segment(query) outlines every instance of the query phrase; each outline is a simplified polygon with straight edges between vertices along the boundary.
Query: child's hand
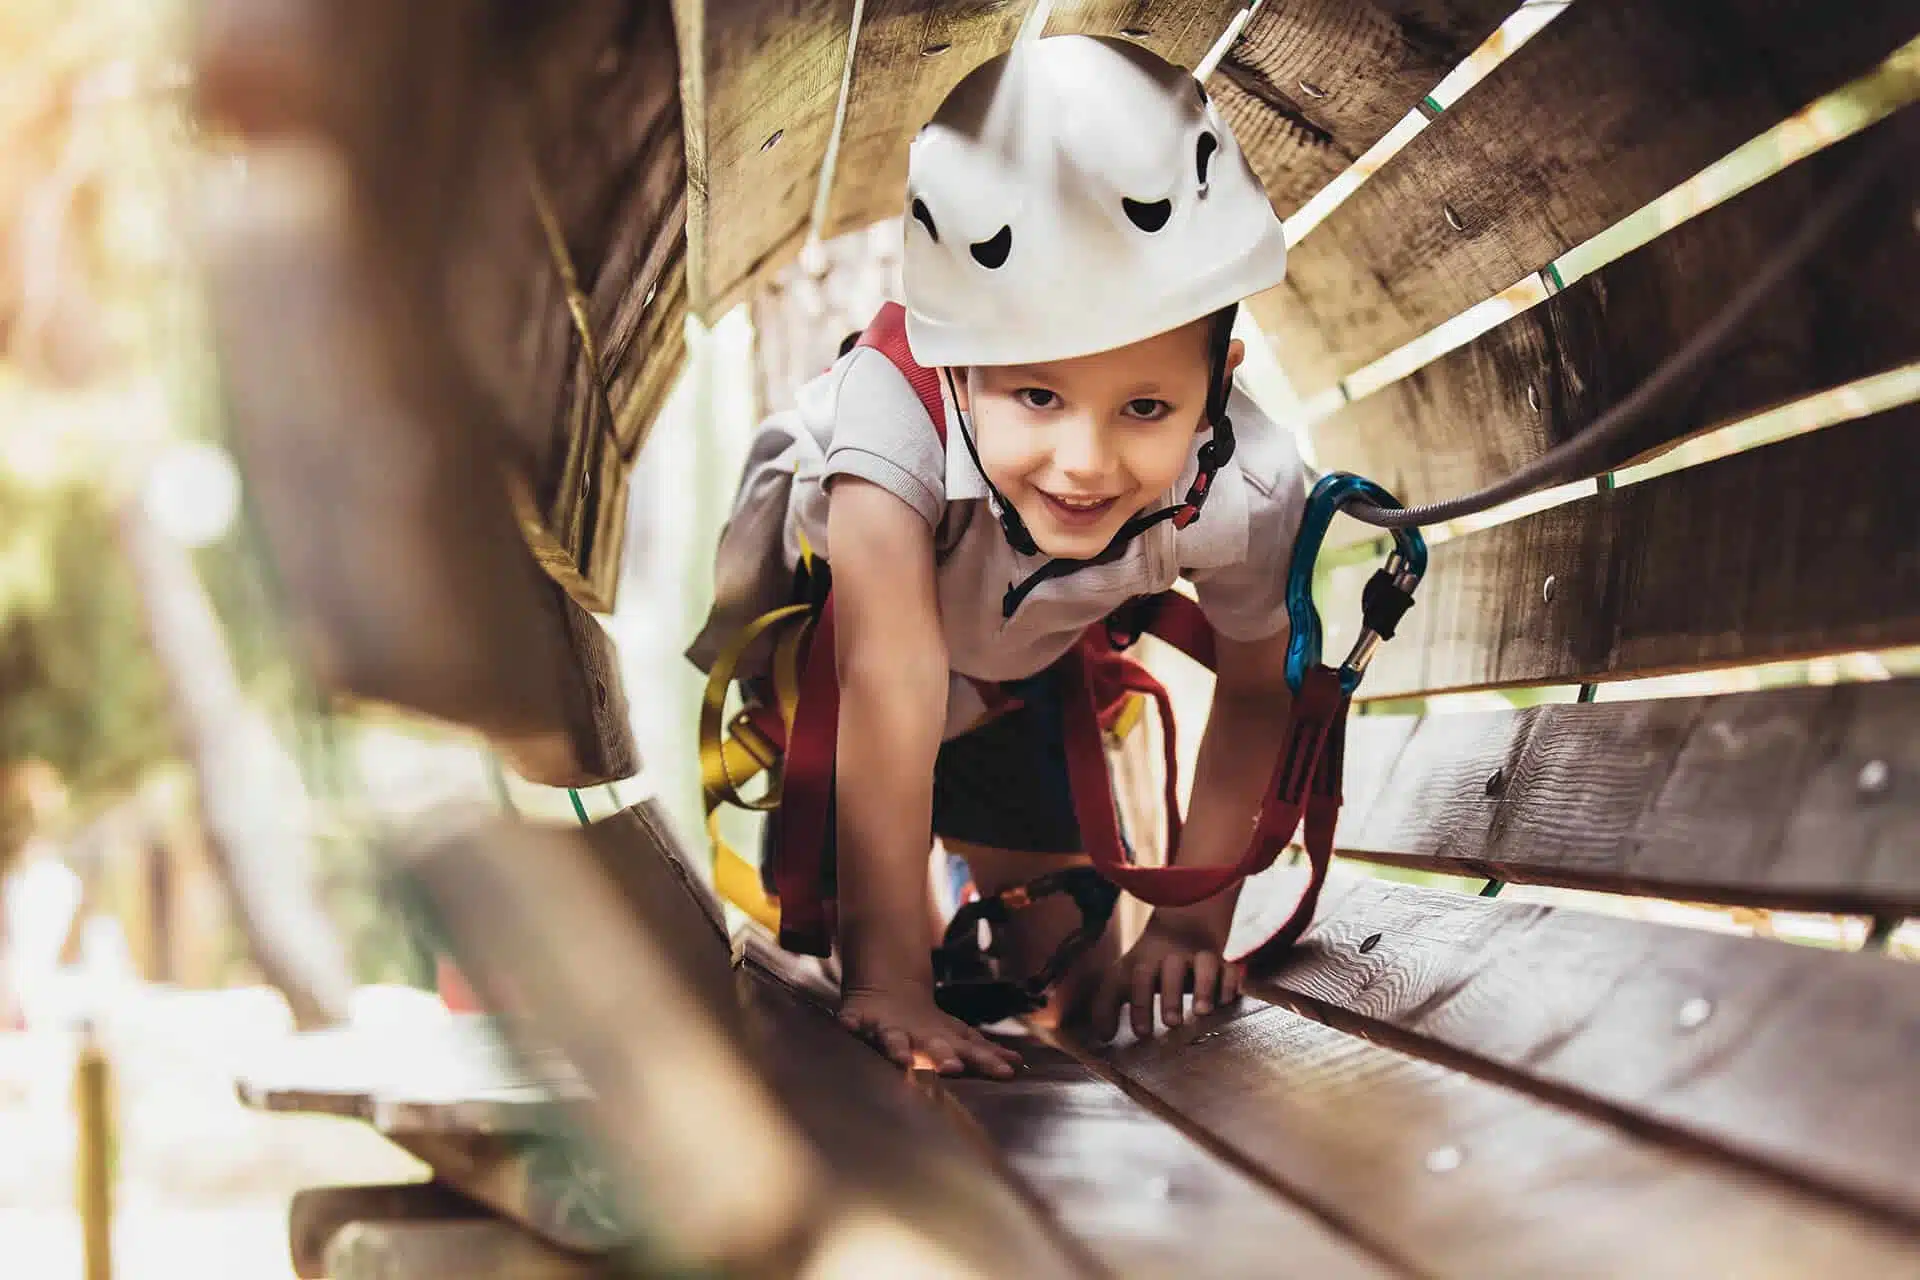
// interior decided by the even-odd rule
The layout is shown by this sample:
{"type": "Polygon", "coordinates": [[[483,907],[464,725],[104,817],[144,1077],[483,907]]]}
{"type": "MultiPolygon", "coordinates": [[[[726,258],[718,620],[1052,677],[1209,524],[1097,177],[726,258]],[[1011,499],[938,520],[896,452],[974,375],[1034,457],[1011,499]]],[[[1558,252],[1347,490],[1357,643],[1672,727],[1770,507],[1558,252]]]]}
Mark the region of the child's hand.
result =
{"type": "Polygon", "coordinates": [[[839,1017],[843,1025],[867,1039],[899,1066],[912,1067],[916,1051],[930,1060],[941,1075],[958,1075],[969,1069],[995,1079],[1010,1079],[1022,1059],[1018,1053],[995,1044],[976,1029],[947,1015],[936,1006],[930,992],[915,988],[879,990],[848,990],[843,996],[839,1017]]]}
{"type": "Polygon", "coordinates": [[[1104,977],[1091,1005],[1091,1030],[1101,1039],[1110,1039],[1118,1030],[1120,1005],[1130,1005],[1130,1020],[1136,1037],[1149,1037],[1153,1030],[1155,993],[1159,992],[1161,1017],[1168,1028],[1181,1025],[1183,997],[1190,978],[1196,1016],[1238,999],[1242,977],[1241,966],[1224,961],[1222,930],[1204,915],[1163,908],[1155,911],[1138,941],[1104,977]]]}

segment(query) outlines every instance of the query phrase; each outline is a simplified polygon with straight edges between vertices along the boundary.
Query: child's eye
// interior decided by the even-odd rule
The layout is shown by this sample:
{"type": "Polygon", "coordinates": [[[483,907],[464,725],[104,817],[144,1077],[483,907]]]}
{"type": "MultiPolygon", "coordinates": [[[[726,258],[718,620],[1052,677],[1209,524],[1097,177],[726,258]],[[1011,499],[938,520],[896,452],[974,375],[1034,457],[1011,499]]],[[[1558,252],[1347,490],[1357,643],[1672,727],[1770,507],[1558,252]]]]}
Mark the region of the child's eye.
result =
{"type": "Polygon", "coordinates": [[[1166,402],[1155,398],[1144,397],[1131,400],[1126,404],[1126,412],[1134,418],[1146,421],[1157,421],[1172,411],[1172,406],[1166,402]]]}
{"type": "Polygon", "coordinates": [[[1015,396],[1022,404],[1031,409],[1042,410],[1056,407],[1060,402],[1059,396],[1050,390],[1037,387],[1028,387],[1017,390],[1015,396]]]}

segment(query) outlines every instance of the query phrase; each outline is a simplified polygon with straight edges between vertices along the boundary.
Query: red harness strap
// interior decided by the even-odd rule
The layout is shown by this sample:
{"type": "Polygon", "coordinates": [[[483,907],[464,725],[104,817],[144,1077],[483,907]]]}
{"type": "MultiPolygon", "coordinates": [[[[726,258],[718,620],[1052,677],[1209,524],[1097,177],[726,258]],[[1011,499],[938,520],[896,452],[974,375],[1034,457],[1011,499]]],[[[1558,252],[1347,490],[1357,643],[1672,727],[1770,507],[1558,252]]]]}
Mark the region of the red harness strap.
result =
{"type": "MultiPolygon", "coordinates": [[[[1190,906],[1271,865],[1305,818],[1305,843],[1313,872],[1300,904],[1281,928],[1240,960],[1290,945],[1311,917],[1328,866],[1340,800],[1340,760],[1347,700],[1332,669],[1316,667],[1295,700],[1287,744],[1276,763],[1250,843],[1236,863],[1214,867],[1176,866],[1180,835],[1174,726],[1168,692],[1152,675],[1116,647],[1105,623],[1091,627],[1057,666],[1063,684],[1064,730],[1070,787],[1083,842],[1096,869],[1109,881],[1152,905],[1190,906]],[[1119,836],[1102,737],[1131,693],[1152,697],[1160,713],[1165,757],[1165,803],[1168,820],[1168,866],[1143,868],[1129,863],[1119,836]]],[[[839,693],[834,646],[833,603],[829,592],[807,646],[792,731],[785,735],[782,798],[774,817],[779,855],[773,874],[781,911],[781,946],[792,951],[823,956],[830,952],[836,923],[825,858],[833,840],[829,826],[837,745],[839,693]]],[[[947,426],[937,373],[912,361],[900,304],[886,303],[856,343],[880,351],[908,379],[944,446],[947,426]]],[[[1151,618],[1146,629],[1212,670],[1215,664],[1215,636],[1198,606],[1184,595],[1169,591],[1149,602],[1151,618]]],[[[1004,709],[1014,703],[998,685],[981,685],[990,709],[1004,709]]],[[[778,715],[756,718],[756,724],[778,742],[778,715]]]]}

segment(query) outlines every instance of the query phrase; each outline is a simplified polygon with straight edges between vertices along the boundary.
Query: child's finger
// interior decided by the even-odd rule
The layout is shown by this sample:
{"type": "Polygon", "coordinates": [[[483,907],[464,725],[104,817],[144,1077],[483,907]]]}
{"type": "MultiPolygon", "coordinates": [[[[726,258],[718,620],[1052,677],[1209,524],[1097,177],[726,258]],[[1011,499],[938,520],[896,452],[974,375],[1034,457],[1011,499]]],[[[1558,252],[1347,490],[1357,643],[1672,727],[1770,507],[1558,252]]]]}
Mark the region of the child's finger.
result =
{"type": "Polygon", "coordinates": [[[1212,1011],[1216,988],[1220,984],[1222,961],[1216,953],[1203,951],[1195,956],[1193,964],[1194,984],[1194,1011],[1197,1016],[1204,1016],[1212,1011]]]}
{"type": "Polygon", "coordinates": [[[1181,1026],[1189,957],[1183,954],[1173,954],[1166,957],[1162,963],[1160,975],[1160,1000],[1162,1021],[1170,1028],[1181,1026]]]}
{"type": "Polygon", "coordinates": [[[910,1036],[904,1031],[896,1028],[881,1029],[878,1037],[881,1048],[892,1061],[903,1067],[910,1067],[913,1059],[910,1036]]]}
{"type": "Polygon", "coordinates": [[[1154,1024],[1154,988],[1160,972],[1150,964],[1140,964],[1134,968],[1131,976],[1130,1009],[1131,1023],[1136,1036],[1143,1039],[1152,1036],[1154,1024]]]}
{"type": "Polygon", "coordinates": [[[923,1045],[926,1055],[930,1059],[941,1074],[954,1074],[965,1070],[965,1065],[951,1041],[943,1037],[933,1036],[925,1039],[923,1045]]]}
{"type": "Polygon", "coordinates": [[[1016,1062],[1009,1061],[1004,1050],[988,1041],[977,1039],[963,1043],[959,1048],[960,1054],[967,1064],[980,1073],[998,1079],[1010,1078],[1014,1073],[1016,1062]]]}
{"type": "Polygon", "coordinates": [[[1241,993],[1244,974],[1244,968],[1242,964],[1234,963],[1225,965],[1221,981],[1221,1003],[1230,1003],[1237,999],[1241,993]]]}
{"type": "Polygon", "coordinates": [[[1114,966],[1103,975],[1091,1007],[1091,1029],[1096,1038],[1102,1041],[1111,1040],[1117,1031],[1125,971],[1123,966],[1114,966]]]}

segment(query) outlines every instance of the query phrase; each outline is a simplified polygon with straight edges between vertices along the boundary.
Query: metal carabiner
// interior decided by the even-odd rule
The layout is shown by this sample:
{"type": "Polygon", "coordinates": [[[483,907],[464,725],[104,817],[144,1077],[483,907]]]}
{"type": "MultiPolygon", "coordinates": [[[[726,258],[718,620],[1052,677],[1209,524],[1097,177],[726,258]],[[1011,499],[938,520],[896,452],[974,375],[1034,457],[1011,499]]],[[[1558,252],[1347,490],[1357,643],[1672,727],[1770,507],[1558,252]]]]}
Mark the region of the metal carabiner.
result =
{"type": "MultiPolygon", "coordinates": [[[[1314,568],[1334,513],[1354,502],[1363,501],[1385,508],[1398,508],[1402,504],[1380,485],[1352,473],[1334,472],[1321,477],[1310,492],[1289,569],[1286,598],[1290,627],[1285,676],[1291,691],[1299,693],[1308,670],[1321,662],[1322,625],[1312,594],[1314,568]]],[[[1391,530],[1396,546],[1378,575],[1400,594],[1409,598],[1427,570],[1427,547],[1417,528],[1391,530]]],[[[1382,639],[1382,633],[1369,620],[1338,670],[1341,689],[1350,694],[1357,688],[1382,639]]]]}

